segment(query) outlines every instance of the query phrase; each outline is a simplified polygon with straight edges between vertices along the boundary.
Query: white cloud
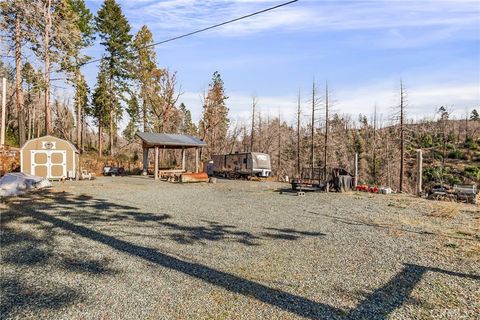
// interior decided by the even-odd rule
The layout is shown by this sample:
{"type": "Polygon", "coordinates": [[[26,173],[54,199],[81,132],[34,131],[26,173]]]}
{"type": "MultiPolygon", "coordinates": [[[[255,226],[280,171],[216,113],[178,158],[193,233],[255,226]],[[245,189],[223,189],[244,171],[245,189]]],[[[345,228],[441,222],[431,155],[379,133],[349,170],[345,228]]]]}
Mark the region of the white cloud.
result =
{"type": "MultiPolygon", "coordinates": [[[[237,36],[272,30],[281,31],[301,30],[308,32],[314,32],[330,30],[388,29],[411,27],[429,27],[434,26],[448,28],[468,28],[472,30],[477,30],[479,22],[480,4],[476,1],[407,1],[309,1],[303,0],[281,8],[231,24],[222,27],[211,32],[214,36],[237,36]]],[[[279,1],[265,1],[241,0],[225,1],[203,0],[169,0],[165,1],[149,1],[138,7],[137,2],[125,2],[127,16],[141,23],[147,23],[153,28],[166,33],[191,31],[257,11],[283,2],[279,1]]]]}

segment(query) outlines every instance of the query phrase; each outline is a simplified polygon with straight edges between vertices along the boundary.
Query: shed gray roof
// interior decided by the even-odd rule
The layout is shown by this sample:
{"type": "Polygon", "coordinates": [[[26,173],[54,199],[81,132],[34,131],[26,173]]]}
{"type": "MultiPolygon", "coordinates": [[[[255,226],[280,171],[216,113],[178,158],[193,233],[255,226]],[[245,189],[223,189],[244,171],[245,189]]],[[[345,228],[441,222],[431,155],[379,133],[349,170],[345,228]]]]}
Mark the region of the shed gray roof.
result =
{"type": "Polygon", "coordinates": [[[177,134],[166,134],[146,132],[138,132],[136,135],[149,147],[159,146],[168,148],[183,147],[204,147],[208,145],[203,141],[194,136],[177,134]]]}

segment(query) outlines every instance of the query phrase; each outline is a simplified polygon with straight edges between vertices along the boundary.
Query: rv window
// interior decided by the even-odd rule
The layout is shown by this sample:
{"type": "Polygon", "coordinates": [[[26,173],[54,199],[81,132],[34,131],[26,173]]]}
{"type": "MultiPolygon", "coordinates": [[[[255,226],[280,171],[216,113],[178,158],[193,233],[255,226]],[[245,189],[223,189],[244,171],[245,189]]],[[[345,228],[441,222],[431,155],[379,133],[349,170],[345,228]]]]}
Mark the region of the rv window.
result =
{"type": "Polygon", "coordinates": [[[248,163],[247,162],[247,158],[244,158],[243,161],[244,164],[248,163]]]}

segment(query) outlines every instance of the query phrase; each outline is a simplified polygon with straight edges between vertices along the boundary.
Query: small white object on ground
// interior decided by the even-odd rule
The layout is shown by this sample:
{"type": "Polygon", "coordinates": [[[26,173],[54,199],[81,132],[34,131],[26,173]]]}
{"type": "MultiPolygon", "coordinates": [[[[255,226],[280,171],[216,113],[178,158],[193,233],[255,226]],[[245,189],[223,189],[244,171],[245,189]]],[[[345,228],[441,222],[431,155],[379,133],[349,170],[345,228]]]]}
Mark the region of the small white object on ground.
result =
{"type": "Polygon", "coordinates": [[[32,189],[37,189],[44,188],[52,186],[49,180],[45,178],[23,173],[9,173],[0,178],[0,197],[14,196],[22,194],[32,189]]]}

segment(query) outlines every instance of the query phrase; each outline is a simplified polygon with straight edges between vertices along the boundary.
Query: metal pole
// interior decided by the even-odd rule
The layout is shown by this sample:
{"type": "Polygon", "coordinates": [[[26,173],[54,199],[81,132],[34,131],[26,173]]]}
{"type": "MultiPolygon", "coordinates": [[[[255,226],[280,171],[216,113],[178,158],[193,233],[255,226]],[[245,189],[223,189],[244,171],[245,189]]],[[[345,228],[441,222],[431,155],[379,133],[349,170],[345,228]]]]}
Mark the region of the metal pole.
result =
{"type": "Polygon", "coordinates": [[[0,145],[4,146],[5,144],[5,133],[6,127],[5,129],[6,123],[6,78],[3,78],[2,85],[2,110],[1,115],[2,113],[1,127],[0,132],[1,130],[0,137],[0,145]]]}
{"type": "Polygon", "coordinates": [[[421,196],[422,192],[422,185],[423,165],[423,157],[422,150],[420,149],[418,150],[417,151],[417,195],[420,196],[421,196]]]}

